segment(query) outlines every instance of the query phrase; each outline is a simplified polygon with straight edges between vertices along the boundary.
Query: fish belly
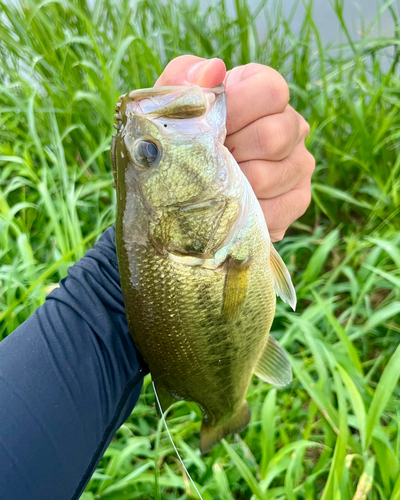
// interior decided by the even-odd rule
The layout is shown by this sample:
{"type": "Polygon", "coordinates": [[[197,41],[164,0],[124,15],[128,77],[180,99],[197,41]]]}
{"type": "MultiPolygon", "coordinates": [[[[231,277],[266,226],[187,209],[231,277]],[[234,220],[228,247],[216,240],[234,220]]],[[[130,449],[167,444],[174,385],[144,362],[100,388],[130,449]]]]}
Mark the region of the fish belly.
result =
{"type": "Polygon", "coordinates": [[[226,275],[220,270],[205,269],[199,266],[191,266],[178,263],[158,254],[150,247],[135,244],[125,256],[129,260],[130,276],[121,275],[128,322],[135,342],[150,370],[154,382],[175,397],[196,402],[202,408],[207,425],[214,425],[234,414],[243,403],[256,363],[265,346],[275,310],[275,296],[268,262],[265,257],[252,258],[248,287],[245,300],[237,314],[229,320],[223,312],[223,300],[226,275]]]}

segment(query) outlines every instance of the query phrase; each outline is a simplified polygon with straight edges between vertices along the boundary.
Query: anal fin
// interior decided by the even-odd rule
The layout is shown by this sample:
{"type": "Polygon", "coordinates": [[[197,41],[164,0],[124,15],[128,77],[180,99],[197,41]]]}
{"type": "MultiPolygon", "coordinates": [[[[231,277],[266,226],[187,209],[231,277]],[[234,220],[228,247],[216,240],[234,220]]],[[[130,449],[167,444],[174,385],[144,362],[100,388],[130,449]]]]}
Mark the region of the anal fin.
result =
{"type": "MultiPolygon", "coordinates": [[[[162,384],[158,383],[154,383],[154,388],[158,396],[158,399],[161,406],[162,412],[165,413],[171,405],[178,401],[179,401],[179,399],[172,395],[162,384]]],[[[157,404],[156,407],[157,407],[157,411],[160,415],[160,409],[157,404]]]]}
{"type": "Polygon", "coordinates": [[[277,386],[284,386],[288,384],[292,381],[292,369],[287,355],[285,351],[275,339],[269,333],[267,344],[257,365],[254,372],[256,375],[264,381],[277,386]]]}
{"type": "Polygon", "coordinates": [[[204,454],[211,450],[215,444],[219,443],[223,438],[230,434],[242,431],[249,423],[251,416],[250,410],[247,401],[244,401],[239,411],[219,425],[213,426],[207,426],[203,423],[201,428],[200,445],[200,450],[202,454],[204,454]]]}

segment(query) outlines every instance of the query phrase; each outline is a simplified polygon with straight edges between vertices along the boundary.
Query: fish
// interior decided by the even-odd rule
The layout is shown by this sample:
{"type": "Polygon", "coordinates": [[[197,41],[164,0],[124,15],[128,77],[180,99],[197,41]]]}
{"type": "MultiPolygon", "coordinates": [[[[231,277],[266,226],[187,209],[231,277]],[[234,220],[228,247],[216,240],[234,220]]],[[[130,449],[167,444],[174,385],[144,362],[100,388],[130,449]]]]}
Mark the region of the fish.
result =
{"type": "Polygon", "coordinates": [[[251,418],[246,396],[253,374],[272,384],[283,387],[293,379],[288,355],[270,333],[278,295],[295,310],[296,295],[289,272],[272,244],[261,207],[247,179],[232,155],[224,145],[226,134],[226,98],[223,86],[210,89],[192,85],[162,87],[134,90],[120,97],[115,108],[116,133],[112,138],[111,155],[117,200],[116,243],[121,282],[128,324],[134,342],[149,368],[163,410],[178,400],[192,401],[198,405],[203,416],[200,434],[200,451],[204,455],[226,436],[244,430],[251,418]]]}

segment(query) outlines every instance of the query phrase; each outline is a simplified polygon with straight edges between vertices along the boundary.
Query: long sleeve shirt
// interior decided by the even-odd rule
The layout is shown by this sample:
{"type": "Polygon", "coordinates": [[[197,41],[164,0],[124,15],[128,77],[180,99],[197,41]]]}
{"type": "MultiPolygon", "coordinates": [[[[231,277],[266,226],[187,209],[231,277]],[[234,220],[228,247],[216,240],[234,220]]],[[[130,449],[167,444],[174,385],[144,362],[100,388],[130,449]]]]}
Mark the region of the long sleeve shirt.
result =
{"type": "Polygon", "coordinates": [[[120,425],[128,418],[139,396],[146,368],[137,351],[128,330],[116,256],[114,227],[109,227],[92,250],[69,269],[68,276],[60,282],[60,288],[53,291],[31,317],[0,343],[0,500],[70,500],[79,498],[103,454],[120,425]]]}

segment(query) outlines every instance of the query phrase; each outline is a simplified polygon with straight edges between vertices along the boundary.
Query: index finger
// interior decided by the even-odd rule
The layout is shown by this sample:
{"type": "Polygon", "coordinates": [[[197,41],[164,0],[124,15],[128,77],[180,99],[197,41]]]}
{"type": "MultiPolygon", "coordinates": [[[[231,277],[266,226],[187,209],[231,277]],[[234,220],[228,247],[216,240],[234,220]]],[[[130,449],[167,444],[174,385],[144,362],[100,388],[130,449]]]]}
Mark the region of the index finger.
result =
{"type": "Polygon", "coordinates": [[[227,102],[227,135],[234,133],[260,118],[269,115],[283,112],[289,101],[289,89],[285,80],[278,72],[271,68],[257,63],[251,63],[244,66],[240,66],[233,69],[228,72],[224,81],[226,90],[227,102]]]}
{"type": "Polygon", "coordinates": [[[217,87],[222,83],[226,74],[225,64],[221,59],[215,58],[209,60],[191,55],[183,55],[172,60],[166,67],[154,86],[185,85],[191,85],[196,84],[202,87],[217,87]]]}

